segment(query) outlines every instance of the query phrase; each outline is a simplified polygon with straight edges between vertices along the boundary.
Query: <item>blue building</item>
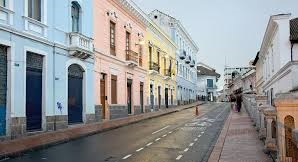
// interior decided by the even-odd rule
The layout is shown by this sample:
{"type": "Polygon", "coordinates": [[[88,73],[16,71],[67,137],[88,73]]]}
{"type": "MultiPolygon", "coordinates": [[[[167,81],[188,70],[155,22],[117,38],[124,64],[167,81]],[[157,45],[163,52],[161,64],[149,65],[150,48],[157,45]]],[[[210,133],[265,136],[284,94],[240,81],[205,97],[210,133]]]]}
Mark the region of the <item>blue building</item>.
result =
{"type": "Polygon", "coordinates": [[[27,134],[28,132],[45,131],[51,131],[66,128],[70,124],[93,122],[95,119],[94,100],[93,93],[94,86],[93,81],[94,65],[93,44],[92,40],[93,34],[93,21],[92,0],[0,0],[0,91],[0,137],[8,137],[15,138],[27,134]]]}
{"type": "Polygon", "coordinates": [[[150,18],[162,28],[172,39],[178,45],[178,49],[176,53],[177,81],[177,100],[178,104],[187,104],[193,102],[197,99],[198,92],[197,79],[197,69],[196,69],[198,61],[198,48],[196,44],[186,30],[182,25],[179,20],[175,19],[175,18],[164,13],[158,10],[154,10],[149,14],[150,18]]]}

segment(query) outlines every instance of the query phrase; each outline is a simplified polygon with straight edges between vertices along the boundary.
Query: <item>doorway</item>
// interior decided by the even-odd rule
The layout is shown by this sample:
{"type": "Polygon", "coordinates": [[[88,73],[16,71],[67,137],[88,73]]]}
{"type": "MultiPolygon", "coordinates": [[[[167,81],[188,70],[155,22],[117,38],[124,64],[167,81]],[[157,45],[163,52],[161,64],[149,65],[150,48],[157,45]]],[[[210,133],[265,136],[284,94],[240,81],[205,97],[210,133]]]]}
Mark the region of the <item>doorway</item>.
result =
{"type": "Polygon", "coordinates": [[[83,78],[84,72],[80,65],[74,64],[73,64],[69,66],[68,71],[68,122],[69,124],[73,124],[82,123],[83,121],[83,78]]]}
{"type": "Polygon", "coordinates": [[[27,131],[40,131],[42,127],[42,78],[43,60],[43,56],[31,52],[27,52],[26,61],[26,119],[27,131]]]}
{"type": "Polygon", "coordinates": [[[154,95],[153,86],[154,85],[150,84],[150,100],[151,110],[153,110],[154,106],[154,95]]]}
{"type": "Polygon", "coordinates": [[[162,87],[158,86],[158,107],[160,110],[161,106],[161,88],[162,87]]]}
{"type": "Polygon", "coordinates": [[[165,88],[165,103],[167,109],[169,105],[168,100],[168,88],[165,88]]]}
{"type": "Polygon", "coordinates": [[[140,84],[140,101],[141,113],[144,113],[144,88],[143,90],[144,86],[144,84],[142,81],[140,84]]]}
{"type": "Polygon", "coordinates": [[[106,105],[107,107],[106,103],[107,99],[106,94],[106,74],[103,74],[102,72],[100,80],[100,96],[102,108],[102,119],[106,119],[106,105]]]}
{"type": "Polygon", "coordinates": [[[132,114],[132,80],[131,79],[127,79],[127,100],[128,110],[128,114],[132,114]]]}
{"type": "Polygon", "coordinates": [[[294,162],[298,161],[298,150],[297,146],[294,141],[293,136],[293,131],[295,128],[295,122],[293,117],[292,116],[288,116],[284,118],[285,130],[285,137],[286,153],[286,157],[291,157],[293,162],[294,162]]]}

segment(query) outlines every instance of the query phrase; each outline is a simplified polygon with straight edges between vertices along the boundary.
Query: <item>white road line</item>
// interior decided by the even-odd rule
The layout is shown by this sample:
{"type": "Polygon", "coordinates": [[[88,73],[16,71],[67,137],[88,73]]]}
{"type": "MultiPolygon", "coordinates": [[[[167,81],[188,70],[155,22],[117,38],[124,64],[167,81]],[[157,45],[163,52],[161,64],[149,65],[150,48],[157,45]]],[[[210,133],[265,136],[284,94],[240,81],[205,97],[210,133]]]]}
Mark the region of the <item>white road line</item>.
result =
{"type": "Polygon", "coordinates": [[[124,160],[132,156],[132,154],[130,154],[122,158],[124,160]]]}
{"type": "Polygon", "coordinates": [[[190,149],[188,148],[187,148],[183,151],[186,152],[190,149]]]}
{"type": "Polygon", "coordinates": [[[161,139],[159,138],[158,138],[154,141],[159,141],[161,139]]]}
{"type": "Polygon", "coordinates": [[[137,150],[135,151],[138,152],[144,149],[143,147],[137,150]]]}
{"type": "Polygon", "coordinates": [[[194,144],[195,143],[190,143],[189,145],[191,148],[194,144]]]}
{"type": "Polygon", "coordinates": [[[180,160],[181,159],[183,155],[179,155],[176,159],[176,160],[180,160]]]}
{"type": "Polygon", "coordinates": [[[198,141],[198,138],[195,138],[194,141],[198,141]]]}
{"type": "Polygon", "coordinates": [[[152,133],[153,134],[155,134],[163,130],[169,128],[167,127],[171,127],[169,125],[167,126],[162,128],[152,133]]]}
{"type": "Polygon", "coordinates": [[[161,137],[166,137],[168,135],[166,134],[161,137]]]}
{"type": "Polygon", "coordinates": [[[201,132],[201,134],[204,134],[206,132],[201,132]]]}
{"type": "Polygon", "coordinates": [[[222,112],[225,112],[225,108],[221,113],[217,115],[215,119],[217,120],[220,115],[224,113],[222,112]]]}
{"type": "Polygon", "coordinates": [[[173,132],[171,131],[167,133],[171,134],[173,132]]]}
{"type": "Polygon", "coordinates": [[[201,135],[198,135],[198,137],[201,137],[201,135]]]}
{"type": "Polygon", "coordinates": [[[153,144],[153,142],[151,142],[146,145],[147,146],[149,146],[153,144]]]}

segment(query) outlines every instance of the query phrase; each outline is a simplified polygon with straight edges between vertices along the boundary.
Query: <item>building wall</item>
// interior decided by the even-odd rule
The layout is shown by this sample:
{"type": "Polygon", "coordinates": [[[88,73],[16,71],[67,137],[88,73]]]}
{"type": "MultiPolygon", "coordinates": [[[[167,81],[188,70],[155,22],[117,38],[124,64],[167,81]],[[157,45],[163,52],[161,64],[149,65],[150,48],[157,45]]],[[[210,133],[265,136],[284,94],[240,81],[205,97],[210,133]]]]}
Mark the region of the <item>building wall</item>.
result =
{"type": "Polygon", "coordinates": [[[162,87],[161,88],[161,107],[165,107],[165,88],[169,88],[169,104],[171,107],[171,101],[170,99],[171,95],[171,91],[172,89],[173,99],[173,104],[172,106],[177,104],[176,97],[176,90],[177,92],[176,85],[176,67],[175,62],[176,58],[175,54],[176,48],[174,44],[167,38],[161,33],[160,29],[154,29],[159,31],[155,31],[149,28],[148,27],[145,38],[146,40],[146,46],[145,48],[148,53],[148,54],[146,61],[149,62],[149,47],[152,47],[152,61],[156,63],[158,59],[157,55],[157,51],[160,51],[160,70],[159,74],[158,72],[151,73],[149,69],[149,64],[147,67],[149,71],[146,89],[146,94],[148,94],[147,99],[147,103],[150,104],[150,84],[153,84],[154,92],[154,105],[157,106],[158,104],[157,98],[158,94],[158,86],[162,87]],[[172,62],[172,68],[171,72],[172,74],[171,78],[167,78],[167,80],[164,74],[164,69],[169,69],[169,64],[171,58],[172,62]],[[163,59],[166,58],[166,67],[164,64],[163,59]]]}
{"type": "Polygon", "coordinates": [[[203,96],[201,95],[206,96],[208,96],[208,92],[213,92],[215,96],[217,88],[216,87],[216,76],[210,76],[202,75],[198,75],[198,80],[197,85],[199,88],[198,93],[199,91],[198,95],[203,96]],[[209,87],[207,87],[207,79],[209,79],[213,80],[213,84],[214,86],[213,88],[209,87]]]}
{"type": "Polygon", "coordinates": [[[195,100],[198,93],[197,80],[196,73],[197,75],[196,69],[198,61],[198,49],[184,28],[179,21],[174,18],[163,13],[157,10],[154,10],[149,14],[150,18],[164,30],[178,46],[176,53],[176,65],[178,69],[177,72],[177,97],[180,102],[186,101],[189,102],[189,100],[195,100]],[[190,64],[186,64],[185,61],[179,58],[180,55],[183,50],[187,52],[186,57],[191,56],[191,61],[194,61],[194,67],[190,67],[190,64]],[[189,73],[186,73],[186,69],[189,70],[189,73]],[[184,71],[181,69],[185,69],[184,71]]]}
{"type": "MultiPolygon", "coordinates": [[[[126,39],[126,32],[129,32],[131,36],[130,43],[131,41],[131,50],[139,53],[140,45],[136,45],[142,40],[146,30],[146,25],[127,8],[117,0],[98,0],[94,2],[94,43],[96,52],[95,63],[95,86],[96,90],[95,101],[96,105],[101,105],[100,92],[100,76],[102,72],[107,75],[107,80],[106,94],[108,98],[109,109],[111,114],[110,117],[113,118],[113,109],[124,109],[127,105],[127,79],[133,79],[132,90],[133,90],[132,95],[132,115],[135,111],[134,106],[140,106],[140,82],[144,82],[144,91],[145,93],[146,78],[147,72],[146,68],[147,64],[147,54],[143,47],[142,54],[143,62],[142,67],[139,63],[134,67],[129,67],[126,61],[125,43],[126,39]],[[111,55],[110,50],[110,21],[113,21],[116,25],[116,56],[111,55]],[[111,75],[117,75],[117,104],[111,104],[111,75]],[[116,16],[110,15],[109,17],[106,12],[116,13],[116,16]],[[130,24],[131,28],[127,26],[130,24]]],[[[148,94],[144,93],[144,106],[148,105],[145,98],[148,94]]],[[[127,113],[121,117],[128,116],[127,112],[124,111],[120,113],[127,113]]]]}
{"type": "MultiPolygon", "coordinates": [[[[70,14],[72,1],[66,0],[42,0],[42,13],[41,22],[33,20],[27,17],[27,9],[25,6],[27,1],[22,1],[10,0],[6,8],[14,12],[8,13],[4,10],[0,10],[1,14],[7,15],[0,23],[0,44],[8,47],[8,55],[9,59],[8,66],[8,72],[9,76],[8,81],[7,116],[7,130],[6,135],[16,137],[26,133],[26,56],[26,52],[32,52],[43,56],[42,103],[42,131],[53,130],[53,122],[51,117],[56,116],[67,116],[68,112],[68,96],[67,94],[68,68],[72,63],[79,64],[85,71],[84,75],[83,114],[84,123],[88,121],[89,114],[94,114],[93,85],[93,59],[88,59],[84,61],[70,56],[69,51],[70,40],[69,39],[69,34],[71,31],[71,19],[70,14]],[[57,103],[61,104],[61,109],[58,110],[57,103]],[[16,122],[21,121],[21,123],[16,122]]],[[[77,2],[81,8],[81,34],[89,38],[93,36],[92,19],[92,0],[83,1],[79,0],[77,2]]],[[[67,118],[62,117],[60,123],[59,127],[67,127],[67,118]]]]}

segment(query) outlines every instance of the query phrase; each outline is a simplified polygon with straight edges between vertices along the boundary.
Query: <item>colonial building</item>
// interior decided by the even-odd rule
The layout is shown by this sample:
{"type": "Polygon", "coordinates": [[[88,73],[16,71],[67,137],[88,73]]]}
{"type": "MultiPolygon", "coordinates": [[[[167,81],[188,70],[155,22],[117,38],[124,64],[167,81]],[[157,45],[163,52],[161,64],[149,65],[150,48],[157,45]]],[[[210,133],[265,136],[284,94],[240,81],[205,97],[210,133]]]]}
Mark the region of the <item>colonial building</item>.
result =
{"type": "Polygon", "coordinates": [[[157,110],[163,108],[168,108],[177,105],[176,92],[177,91],[176,87],[176,75],[177,75],[175,62],[176,58],[175,52],[177,48],[177,46],[164,31],[155,24],[152,20],[148,19],[149,24],[147,30],[146,37],[145,35],[146,43],[146,51],[148,52],[148,56],[146,59],[148,63],[148,81],[149,85],[147,87],[147,93],[150,95],[147,97],[147,101],[149,104],[149,109],[153,110],[153,109],[157,110]]]}
{"type": "Polygon", "coordinates": [[[92,38],[93,34],[92,15],[92,0],[26,0],[22,1],[16,0],[0,0],[0,78],[1,82],[0,87],[0,136],[5,136],[13,138],[24,135],[30,132],[36,132],[51,131],[68,127],[69,124],[86,123],[94,121],[94,100],[93,95],[94,91],[93,76],[94,59],[92,38]]]}
{"type": "Polygon", "coordinates": [[[231,84],[233,83],[237,76],[241,76],[245,73],[255,68],[252,66],[249,66],[245,67],[225,67],[224,72],[224,81],[223,94],[225,97],[226,102],[228,99],[229,94],[233,93],[231,92],[233,91],[230,91],[231,84]]]}
{"type": "Polygon", "coordinates": [[[260,137],[265,138],[265,148],[269,151],[274,153],[277,152],[277,158],[279,162],[298,161],[298,130],[297,132],[298,124],[298,99],[297,95],[298,79],[298,18],[292,18],[290,14],[280,14],[271,16],[269,20],[260,51],[257,55],[254,63],[256,66],[256,84],[258,95],[256,99],[257,100],[257,126],[260,130],[260,137]],[[266,104],[258,104],[261,99],[265,101],[266,104]]]}
{"type": "Polygon", "coordinates": [[[137,10],[136,6],[128,1],[124,0],[97,0],[93,2],[94,10],[94,33],[95,55],[95,84],[96,90],[95,101],[96,105],[97,119],[112,119],[126,117],[130,115],[143,113],[147,104],[146,98],[147,94],[146,88],[148,84],[146,80],[148,63],[147,48],[143,47],[145,46],[144,36],[146,35],[147,21],[144,17],[141,11],[137,10]]]}
{"type": "Polygon", "coordinates": [[[198,93],[197,80],[197,73],[196,66],[198,62],[198,47],[189,34],[180,22],[179,20],[160,11],[154,10],[149,14],[150,18],[164,30],[178,46],[176,53],[176,57],[175,64],[177,68],[177,98],[178,104],[186,104],[195,101],[198,93]]]}
{"type": "Polygon", "coordinates": [[[203,63],[198,63],[197,70],[197,77],[198,95],[198,99],[200,100],[215,101],[217,96],[217,89],[218,91],[216,84],[219,78],[220,78],[220,74],[217,73],[216,70],[207,65],[203,63]]]}

